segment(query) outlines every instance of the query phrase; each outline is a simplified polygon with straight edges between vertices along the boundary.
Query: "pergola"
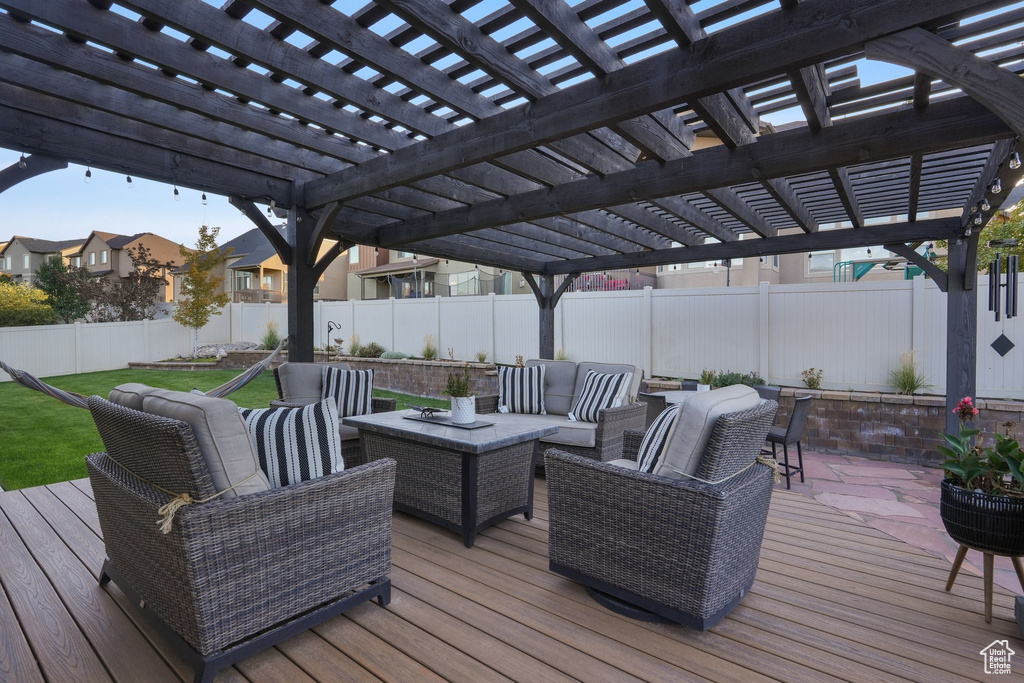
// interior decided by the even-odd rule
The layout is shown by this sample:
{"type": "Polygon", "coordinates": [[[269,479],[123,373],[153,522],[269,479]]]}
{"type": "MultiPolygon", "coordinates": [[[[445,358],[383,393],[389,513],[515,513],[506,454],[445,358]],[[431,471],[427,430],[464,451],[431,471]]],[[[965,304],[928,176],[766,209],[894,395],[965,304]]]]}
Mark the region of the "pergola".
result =
{"type": "Polygon", "coordinates": [[[540,305],[540,354],[553,357],[554,307],[568,282],[581,272],[882,244],[922,267],[947,294],[947,403],[975,392],[977,247],[979,235],[1024,172],[1016,155],[1024,124],[1023,9],[1003,10],[1009,2],[953,0],[724,0],[698,13],[684,0],[513,0],[496,4],[470,0],[341,0],[228,0],[220,9],[200,0],[0,0],[0,2],[0,144],[32,155],[0,174],[0,190],[69,161],[224,195],[264,231],[288,266],[291,359],[312,360],[312,290],[323,269],[352,243],[408,251],[522,271],[540,305]],[[854,63],[863,56],[907,66],[915,75],[862,87],[854,63]],[[926,240],[949,240],[948,276],[914,252],[926,240]],[[758,117],[799,105],[806,122],[777,131],[758,117]],[[258,203],[287,211],[287,240],[272,227],[258,203]],[[918,220],[920,213],[960,208],[957,218],[918,220]],[[340,240],[334,250],[315,260],[326,236],[340,240]],[[872,218],[906,215],[902,222],[872,225],[872,218]],[[819,230],[831,222],[850,226],[819,230]]]}

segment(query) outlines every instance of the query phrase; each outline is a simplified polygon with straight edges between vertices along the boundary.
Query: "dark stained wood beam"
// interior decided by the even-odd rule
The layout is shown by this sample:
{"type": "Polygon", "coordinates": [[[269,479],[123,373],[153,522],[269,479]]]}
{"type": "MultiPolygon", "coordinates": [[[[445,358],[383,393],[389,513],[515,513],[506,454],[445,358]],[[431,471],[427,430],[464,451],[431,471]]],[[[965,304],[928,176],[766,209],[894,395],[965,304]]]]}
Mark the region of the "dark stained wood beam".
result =
{"type": "Polygon", "coordinates": [[[26,180],[53,171],[68,168],[68,161],[43,154],[31,154],[16,162],[0,171],[0,193],[26,180]]]}
{"type": "Polygon", "coordinates": [[[346,251],[354,245],[354,243],[338,240],[316,261],[312,268],[314,281],[318,282],[326,270],[342,253],[346,251]]]}
{"type": "Polygon", "coordinates": [[[843,166],[828,168],[829,175],[845,211],[854,227],[859,228],[864,227],[864,218],[858,200],[851,182],[847,168],[843,166]]]}
{"type": "Polygon", "coordinates": [[[233,195],[229,197],[229,202],[243,213],[264,235],[272,245],[283,262],[290,265],[294,248],[289,242],[286,236],[277,229],[264,214],[262,210],[249,199],[241,196],[233,195]]]}
{"type": "Polygon", "coordinates": [[[584,82],[542,98],[527,107],[514,108],[366,164],[357,172],[341,172],[310,183],[304,192],[311,209],[336,200],[342,201],[388,187],[398,185],[600,127],[774,75],[789,68],[807,66],[861,47],[866,42],[913,25],[932,25],[948,21],[989,3],[977,0],[948,0],[941,3],[907,2],[903,0],[818,0],[785,12],[773,12],[723,30],[703,42],[700,50],[672,50],[632,64],[601,79],[584,82]]]}
{"type": "Polygon", "coordinates": [[[1024,80],[1003,68],[921,28],[914,28],[869,42],[864,46],[867,57],[907,66],[917,71],[955,86],[997,114],[1020,136],[1024,136],[1024,80]]]}
{"type": "Polygon", "coordinates": [[[923,167],[923,154],[919,153],[911,156],[911,161],[909,185],[909,196],[907,213],[908,217],[908,221],[913,222],[917,220],[918,208],[920,197],[921,184],[923,167]]]}
{"type": "Polygon", "coordinates": [[[811,67],[806,67],[790,72],[789,77],[795,94],[805,117],[811,130],[818,130],[831,124],[831,118],[826,100],[831,93],[822,63],[811,67]]]}
{"type": "Polygon", "coordinates": [[[932,261],[916,251],[912,246],[901,242],[885,244],[884,248],[906,259],[923,270],[937,285],[942,292],[946,292],[948,287],[947,274],[938,267],[932,261]]]}
{"type": "Polygon", "coordinates": [[[601,178],[590,178],[547,189],[443,212],[435,216],[380,227],[380,244],[393,245],[430,237],[460,233],[506,223],[594,209],[626,201],[652,199],[689,192],[701,192],[749,182],[753,168],[761,177],[774,178],[791,176],[868,161],[885,161],[917,153],[971,146],[1012,135],[1006,124],[984,107],[966,98],[959,98],[931,105],[925,112],[909,110],[845,121],[817,132],[796,129],[763,137],[756,145],[746,145],[735,150],[719,147],[702,150],[689,157],[660,165],[642,164],[635,169],[601,178]]]}
{"type": "Polygon", "coordinates": [[[915,223],[870,226],[860,229],[839,229],[807,234],[801,233],[768,238],[709,244],[578,260],[555,261],[546,267],[545,272],[553,274],[597,270],[630,268],[759,256],[870,246],[897,241],[908,242],[932,239],[954,239],[960,233],[959,220],[955,218],[923,220],[915,223]]]}
{"type": "Polygon", "coordinates": [[[922,109],[929,104],[932,87],[932,78],[925,74],[919,72],[914,75],[912,101],[914,108],[922,109]]]}
{"type": "Polygon", "coordinates": [[[1023,148],[1020,142],[1013,140],[999,140],[994,145],[963,209],[961,216],[961,225],[965,232],[969,227],[972,233],[979,233],[998,212],[1009,197],[1011,192],[1024,175],[1024,164],[1013,170],[1010,164],[1010,155],[1015,153],[1020,155],[1023,148]],[[998,178],[1002,191],[998,193],[992,192],[991,187],[998,178]],[[983,200],[987,201],[989,209],[982,207],[983,200]],[[980,226],[975,220],[979,215],[981,219],[980,226]]]}
{"type": "Polygon", "coordinates": [[[243,193],[247,195],[273,198],[281,204],[291,200],[291,182],[245,169],[230,166],[173,150],[121,137],[113,133],[90,129],[36,114],[0,105],[0,146],[64,158],[71,162],[111,171],[224,195],[243,193]]]}
{"type": "Polygon", "coordinates": [[[322,208],[319,214],[316,218],[315,226],[310,237],[308,250],[305,255],[307,263],[313,265],[317,263],[321,247],[329,229],[334,222],[341,208],[340,203],[333,202],[322,208]]]}

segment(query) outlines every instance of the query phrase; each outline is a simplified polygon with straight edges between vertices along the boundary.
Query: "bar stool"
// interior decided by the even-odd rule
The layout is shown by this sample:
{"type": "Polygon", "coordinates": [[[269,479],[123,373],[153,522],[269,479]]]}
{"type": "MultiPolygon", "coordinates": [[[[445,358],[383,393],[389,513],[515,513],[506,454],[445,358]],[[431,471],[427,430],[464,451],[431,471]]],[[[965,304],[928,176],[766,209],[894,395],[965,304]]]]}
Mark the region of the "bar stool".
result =
{"type": "MultiPolygon", "coordinates": [[[[799,473],[801,482],[804,482],[804,476],[801,443],[812,398],[811,396],[802,396],[795,399],[795,405],[786,428],[774,426],[770,428],[766,441],[772,445],[771,452],[772,456],[776,457],[778,444],[782,446],[784,459],[780,466],[786,479],[786,488],[791,489],[791,476],[799,473]],[[797,451],[798,465],[794,467],[789,463],[788,447],[795,444],[797,451]]],[[[767,454],[767,449],[761,452],[767,454]]]]}

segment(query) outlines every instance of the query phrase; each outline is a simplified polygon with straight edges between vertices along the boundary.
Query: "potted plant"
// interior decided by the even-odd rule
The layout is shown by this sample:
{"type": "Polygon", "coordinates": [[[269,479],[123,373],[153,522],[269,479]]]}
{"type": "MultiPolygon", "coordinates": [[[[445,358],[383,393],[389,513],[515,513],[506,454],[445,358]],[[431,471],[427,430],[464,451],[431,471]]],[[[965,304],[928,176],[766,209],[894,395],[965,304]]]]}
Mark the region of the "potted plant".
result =
{"type": "Polygon", "coordinates": [[[455,424],[472,424],[475,420],[475,396],[470,393],[471,384],[468,364],[462,373],[452,372],[448,373],[446,386],[444,393],[451,397],[451,421],[455,424]]]}
{"type": "Polygon", "coordinates": [[[701,392],[706,391],[710,391],[716,375],[715,370],[711,370],[704,368],[698,378],[697,391],[701,392]]]}
{"type": "Polygon", "coordinates": [[[1018,441],[1008,434],[996,435],[994,445],[986,448],[974,440],[982,431],[969,426],[979,412],[969,397],[963,397],[954,410],[960,421],[959,434],[942,434],[947,444],[938,448],[948,458],[942,465],[946,478],[941,484],[940,515],[947,531],[954,540],[967,547],[999,555],[1024,556],[1024,454],[1018,441]]]}

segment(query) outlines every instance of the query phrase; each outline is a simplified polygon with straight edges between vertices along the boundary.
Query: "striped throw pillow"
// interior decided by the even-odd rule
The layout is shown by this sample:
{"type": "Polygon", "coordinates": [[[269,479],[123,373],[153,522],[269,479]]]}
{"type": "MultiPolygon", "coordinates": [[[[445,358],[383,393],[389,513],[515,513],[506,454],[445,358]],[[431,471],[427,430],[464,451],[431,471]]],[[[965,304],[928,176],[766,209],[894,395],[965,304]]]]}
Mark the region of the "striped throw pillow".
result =
{"type": "Polygon", "coordinates": [[[267,476],[271,487],[279,487],[324,476],[344,469],[338,425],[339,420],[336,406],[330,399],[317,403],[295,408],[239,409],[260,465],[267,476]]]}
{"type": "Polygon", "coordinates": [[[668,435],[679,412],[680,404],[670,404],[666,409],[662,411],[647,430],[641,443],[637,456],[638,470],[642,472],[653,473],[656,469],[666,444],[668,435]]]}
{"type": "Polygon", "coordinates": [[[621,406],[630,385],[632,373],[610,374],[600,373],[590,370],[586,375],[583,387],[579,398],[568,415],[569,421],[597,422],[601,410],[621,406]]]}
{"type": "Polygon", "coordinates": [[[337,407],[338,414],[340,418],[363,415],[372,413],[373,370],[346,370],[326,365],[322,370],[322,399],[333,399],[337,407]]]}
{"type": "Polygon", "coordinates": [[[499,390],[498,410],[503,413],[546,414],[544,399],[545,365],[538,365],[524,368],[499,366],[498,378],[499,390]]]}

